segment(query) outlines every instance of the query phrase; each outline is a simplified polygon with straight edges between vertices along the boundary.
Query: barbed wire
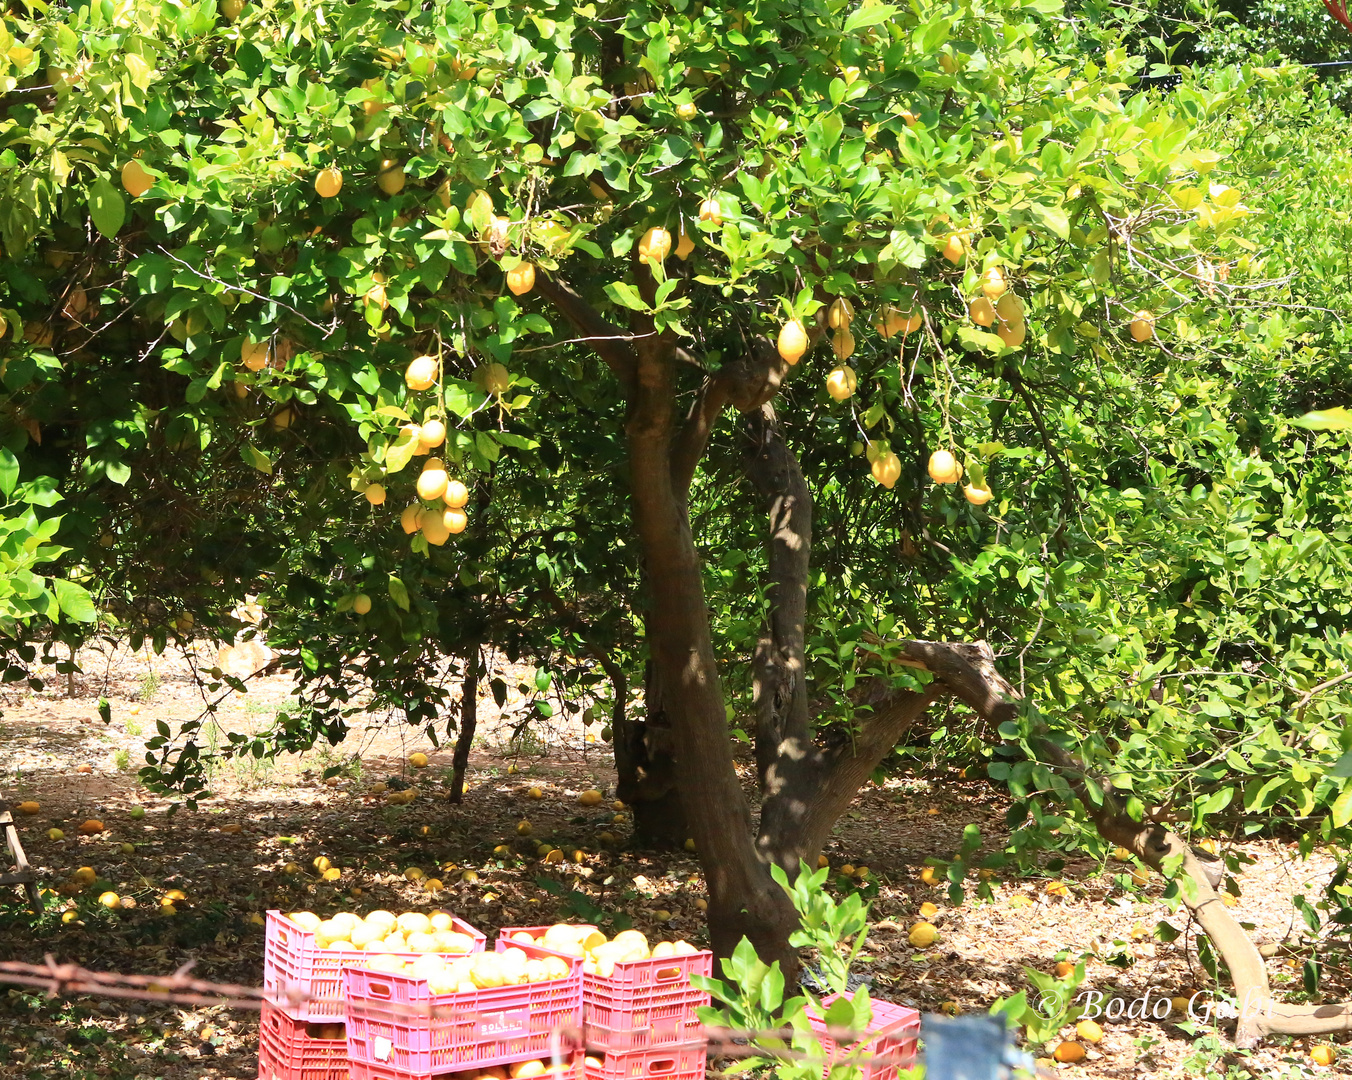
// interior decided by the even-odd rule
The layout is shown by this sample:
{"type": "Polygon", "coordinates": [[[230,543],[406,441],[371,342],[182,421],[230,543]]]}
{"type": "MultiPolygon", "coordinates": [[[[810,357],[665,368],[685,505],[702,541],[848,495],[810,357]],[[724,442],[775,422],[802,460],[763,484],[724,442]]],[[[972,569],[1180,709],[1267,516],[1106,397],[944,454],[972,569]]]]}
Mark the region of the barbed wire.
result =
{"type": "MultiPolygon", "coordinates": [[[[261,987],[193,978],[190,973],[195,962],[189,962],[170,975],[140,975],[89,970],[73,963],[57,963],[49,953],[42,964],[0,960],[0,984],[26,986],[60,998],[88,995],[153,1002],[158,1004],[212,1006],[260,1011],[266,1003],[294,1010],[316,998],[296,986],[268,999],[261,987]]],[[[867,1049],[894,1035],[918,1036],[919,1028],[915,1021],[905,1019],[866,1033],[830,1025],[813,1032],[818,1039],[824,1034],[837,1043],[859,1043],[857,1049],[825,1053],[796,1050],[791,1045],[795,1033],[791,1028],[737,1029],[699,1025],[699,1034],[661,1046],[664,1052],[701,1048],[722,1057],[765,1057],[787,1062],[846,1065],[866,1061],[871,1065],[912,1057],[912,1052],[899,1047],[891,1055],[867,1049]]],[[[451,1004],[380,1002],[382,1014],[412,1018],[472,1020],[484,1015],[451,1004]]],[[[550,1034],[581,1047],[585,1044],[582,1028],[558,1024],[550,1034]]],[[[483,1035],[483,1041],[515,1041],[521,1034],[483,1035]]],[[[313,1022],[331,1022],[326,1017],[313,1022]]]]}

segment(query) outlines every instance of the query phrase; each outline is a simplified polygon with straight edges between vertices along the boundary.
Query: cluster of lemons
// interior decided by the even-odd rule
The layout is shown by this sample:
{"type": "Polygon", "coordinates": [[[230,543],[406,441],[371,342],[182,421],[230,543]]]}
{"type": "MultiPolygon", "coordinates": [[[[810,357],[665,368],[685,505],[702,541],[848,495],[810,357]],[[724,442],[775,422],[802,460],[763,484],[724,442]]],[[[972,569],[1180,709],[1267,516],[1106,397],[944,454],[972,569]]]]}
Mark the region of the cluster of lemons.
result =
{"type": "MultiPolygon", "coordinates": [[[[842,297],[833,300],[824,313],[817,316],[830,330],[833,353],[841,363],[827,376],[827,391],[835,400],[842,401],[851,396],[857,387],[857,376],[854,370],[844,363],[854,354],[856,342],[850,328],[855,316],[854,308],[849,300],[842,297]]],[[[884,339],[891,339],[899,334],[904,337],[919,328],[923,322],[922,314],[916,309],[904,312],[892,304],[881,306],[875,317],[874,328],[884,339]]],[[[809,336],[801,319],[791,319],[780,328],[776,343],[780,357],[790,366],[797,364],[809,348],[809,336]]]]}
{"type": "Polygon", "coordinates": [[[700,950],[686,941],[660,942],[651,946],[644,934],[636,930],[623,930],[610,940],[594,926],[558,923],[551,926],[538,938],[525,931],[516,931],[511,940],[524,944],[535,944],[584,959],[584,973],[604,978],[612,977],[616,963],[694,955],[700,950]]]}
{"type": "Polygon", "coordinates": [[[378,909],[363,917],[344,912],[325,920],[309,911],[292,912],[286,916],[294,925],[314,934],[316,946],[322,949],[356,951],[380,954],[410,953],[423,954],[468,954],[474,946],[474,938],[455,930],[452,916],[444,912],[436,912],[430,915],[412,911],[396,914],[378,909]]]}
{"type": "Polygon", "coordinates": [[[364,964],[369,969],[383,973],[407,975],[427,982],[429,991],[434,994],[464,993],[505,986],[535,983],[567,978],[571,969],[568,962],[557,956],[530,958],[522,949],[513,947],[499,953],[481,953],[450,960],[437,953],[428,953],[410,961],[396,955],[384,954],[374,956],[364,964]]]}
{"type": "MultiPolygon", "coordinates": [[[[400,524],[406,536],[421,532],[429,544],[441,546],[468,526],[469,489],[460,479],[450,476],[442,458],[428,457],[415,484],[419,501],[410,504],[400,513],[400,524]]],[[[414,456],[425,455],[446,444],[447,428],[443,417],[434,414],[419,424],[411,421],[401,426],[401,434],[414,444],[414,456]]],[[[439,357],[424,355],[413,358],[405,371],[405,384],[411,392],[420,393],[436,387],[441,369],[439,357]]],[[[503,365],[495,362],[481,365],[473,372],[473,380],[484,392],[499,398],[511,387],[511,375],[503,365]]],[[[508,276],[514,290],[527,291],[534,284],[534,267],[530,264],[523,264],[508,276]]],[[[384,484],[370,483],[363,490],[364,497],[374,506],[383,505],[388,495],[384,484]]],[[[364,610],[356,609],[359,615],[369,609],[369,600],[364,610]]]]}

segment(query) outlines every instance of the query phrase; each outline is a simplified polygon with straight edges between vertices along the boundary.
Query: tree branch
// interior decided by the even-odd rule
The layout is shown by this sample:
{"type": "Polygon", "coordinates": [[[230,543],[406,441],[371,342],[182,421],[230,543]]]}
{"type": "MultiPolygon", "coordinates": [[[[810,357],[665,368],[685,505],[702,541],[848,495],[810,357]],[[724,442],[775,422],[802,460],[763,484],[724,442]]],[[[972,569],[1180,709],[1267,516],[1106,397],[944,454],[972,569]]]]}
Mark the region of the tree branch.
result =
{"type": "Polygon", "coordinates": [[[569,320],[586,342],[608,366],[620,381],[628,397],[634,383],[637,360],[632,344],[632,335],[608,322],[584,299],[565,282],[549,280],[542,275],[537,275],[535,291],[552,304],[569,320]]]}
{"type": "Polygon", "coordinates": [[[1045,449],[1057,467],[1062,483],[1067,515],[1077,507],[1079,502],[1069,467],[1051,439],[1042,417],[1041,412],[1018,371],[1012,367],[1006,367],[1001,375],[1016,391],[1027,408],[1038,430],[1045,449]]]}
{"type": "Polygon", "coordinates": [[[724,406],[730,404],[743,414],[757,410],[776,395],[790,367],[780,358],[776,349],[766,338],[757,336],[748,341],[748,355],[725,365],[705,381],[674,441],[672,449],[672,471],[674,488],[683,498],[687,495],[697,466],[705,451],[714,426],[724,406]]]}
{"type": "MultiPolygon", "coordinates": [[[[1053,741],[1045,730],[1036,739],[1039,751],[1067,780],[1103,838],[1129,850],[1154,869],[1166,874],[1165,866],[1179,860],[1174,876],[1179,880],[1182,899],[1209,938],[1230,973],[1239,1012],[1236,1043],[1240,1048],[1254,1045],[1267,1035],[1317,1035],[1352,1031],[1352,1002],[1294,1006],[1273,1000],[1262,956],[1218,896],[1209,869],[1181,838],[1159,822],[1133,820],[1113,794],[1110,784],[1092,780],[1083,764],[1053,741]]],[[[993,654],[987,644],[964,645],[913,641],[902,644],[905,660],[936,675],[935,688],[945,689],[996,724],[1017,715],[1019,695],[995,668],[993,654]]]]}

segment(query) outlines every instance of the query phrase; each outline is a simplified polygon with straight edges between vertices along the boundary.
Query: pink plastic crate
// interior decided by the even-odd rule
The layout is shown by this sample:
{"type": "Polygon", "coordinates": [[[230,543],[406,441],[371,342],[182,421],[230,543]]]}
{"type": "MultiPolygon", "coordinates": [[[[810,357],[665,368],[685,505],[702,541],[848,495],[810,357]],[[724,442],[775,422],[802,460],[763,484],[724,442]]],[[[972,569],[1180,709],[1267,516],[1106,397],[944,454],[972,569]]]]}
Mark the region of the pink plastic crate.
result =
{"type": "Polygon", "coordinates": [[[337,1038],[319,1037],[327,1033],[319,1029],[332,1026],[343,1029],[343,1024],[315,1024],[292,1019],[274,1005],[263,1003],[259,1031],[259,1080],[348,1080],[348,1058],[345,1031],[337,1038]]]}
{"type": "MultiPolygon", "coordinates": [[[[861,1051],[872,1056],[856,1062],[864,1071],[862,1080],[892,1080],[899,1069],[914,1067],[916,1063],[917,1040],[920,1030],[920,1015],[917,1010],[883,1001],[871,1000],[872,1018],[869,1037],[851,1046],[842,1047],[827,1034],[825,1022],[815,1012],[809,1011],[809,1022],[821,1043],[827,1059],[822,1074],[827,1076],[834,1065],[861,1051]]],[[[831,995],[822,999],[822,1005],[827,1008],[842,995],[831,995]]]]}
{"type": "MultiPolygon", "coordinates": [[[[413,1072],[375,1063],[365,1062],[351,1062],[350,1074],[351,1080],[433,1080],[434,1073],[426,1072],[413,1072]]],[[[583,1062],[580,1050],[563,1053],[564,1066],[558,1073],[551,1069],[541,1080],[584,1080],[583,1062]]],[[[477,1071],[471,1070],[460,1073],[453,1072],[435,1074],[435,1080],[474,1080],[478,1075],[477,1071]]],[[[543,1060],[549,1067],[550,1057],[544,1054],[539,1060],[543,1060]]],[[[527,1055],[523,1060],[538,1060],[527,1055]]]]}
{"type": "MultiPolygon", "coordinates": [[[[344,966],[364,962],[371,955],[359,950],[334,950],[317,948],[313,934],[294,924],[279,911],[267,911],[263,986],[265,1000],[275,1004],[295,1020],[344,1022],[341,973],[344,966]]],[[[452,929],[473,938],[471,953],[484,952],[486,936],[462,920],[453,917],[452,929]]],[[[405,954],[404,959],[415,959],[417,954],[405,954]]]]}
{"type": "Polygon", "coordinates": [[[583,975],[583,1015],[586,1046],[613,1054],[692,1044],[702,1053],[704,1035],[695,1010],[710,1003],[710,995],[691,986],[690,975],[710,976],[712,969],[712,952],[704,951],[691,955],[617,963],[610,979],[588,974],[583,975]]]}
{"type": "MultiPolygon", "coordinates": [[[[547,1057],[555,1030],[581,1028],[581,960],[571,959],[569,975],[557,980],[438,995],[431,994],[427,981],[353,966],[343,970],[349,1057],[353,1061],[392,1067],[402,1074],[441,1073],[547,1057]]],[[[554,954],[534,946],[519,945],[529,958],[546,958],[554,954]]]]}
{"type": "Polygon", "coordinates": [[[591,1063],[595,1058],[589,1058],[586,1067],[586,1080],[703,1080],[706,1067],[706,1052],[702,1045],[664,1048],[621,1054],[608,1054],[601,1058],[599,1067],[591,1063]]]}
{"type": "MultiPolygon", "coordinates": [[[[501,952],[504,948],[517,943],[510,941],[512,935],[523,932],[528,934],[537,941],[537,947],[544,949],[552,954],[570,959],[575,958],[570,954],[559,951],[539,943],[539,940],[550,927],[544,926],[534,926],[530,927],[506,927],[499,929],[495,944],[495,950],[501,952]]],[[[590,930],[599,929],[591,924],[569,924],[590,930]]]]}

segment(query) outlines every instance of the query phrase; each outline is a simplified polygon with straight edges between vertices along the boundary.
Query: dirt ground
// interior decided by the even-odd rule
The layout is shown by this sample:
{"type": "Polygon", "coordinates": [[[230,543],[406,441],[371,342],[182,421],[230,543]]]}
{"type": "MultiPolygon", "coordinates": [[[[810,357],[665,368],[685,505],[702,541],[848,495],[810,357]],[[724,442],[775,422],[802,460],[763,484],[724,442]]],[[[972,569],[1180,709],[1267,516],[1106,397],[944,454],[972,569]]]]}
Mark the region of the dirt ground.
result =
{"type": "MultiPolygon", "coordinates": [[[[194,812],[148,794],[135,780],[147,737],[199,714],[203,696],[183,658],[82,654],[82,673],[41,693],[10,690],[0,701],[0,799],[39,801],[39,814],[19,818],[23,843],[44,884],[56,889],[83,865],[95,868],[98,884],[60,897],[35,928],[14,889],[0,895],[0,959],[73,961],[92,969],[163,975],[191,962],[197,976],[257,986],[262,980],[263,932],[255,917],[269,909],[334,911],[448,907],[490,935],[501,925],[546,923],[584,910],[627,914],[650,938],[703,940],[701,870],[694,855],[646,852],[629,846],[629,823],[611,807],[582,808],[575,797],[587,787],[615,790],[609,749],[578,725],[559,724],[512,739],[527,703],[513,690],[505,710],[481,701],[482,734],[471,761],[471,788],[462,807],[445,802],[451,749],[431,747],[423,732],[366,716],[344,744],[277,760],[224,762],[211,776],[211,796],[194,812]],[[393,779],[412,782],[418,798],[394,807],[372,785],[393,779]],[[535,853],[542,840],[567,852],[567,862],[546,866],[535,853]],[[136,905],[110,912],[95,901],[106,887],[136,905]],[[172,917],[160,913],[161,897],[175,887],[188,896],[172,917]],[[404,875],[414,867],[446,886],[434,896],[404,875]],[[323,882],[312,869],[320,855],[342,871],[338,882],[323,882]],[[78,836],[77,826],[92,817],[108,826],[99,836],[78,836]],[[406,757],[417,749],[429,753],[430,767],[412,771],[406,757]],[[99,698],[111,703],[111,724],[99,719],[99,698]],[[529,839],[516,834],[523,819],[532,825],[529,839]]],[[[1123,867],[1071,856],[1061,875],[1069,895],[1048,895],[1046,876],[992,881],[993,899],[950,906],[941,889],[919,880],[926,858],[952,855],[968,822],[980,825],[988,849],[1003,845],[1005,802],[987,784],[951,776],[901,776],[861,792],[825,851],[833,865],[868,865],[874,927],[860,965],[876,996],[934,1012],[947,1002],[973,1012],[1030,985],[1024,968],[1050,971],[1060,959],[1088,958],[1086,986],[1120,1005],[1207,989],[1189,926],[1161,903],[1158,879],[1138,889],[1122,878],[1123,867]],[[925,901],[938,905],[936,946],[916,951],[905,938],[925,901]],[[1184,933],[1168,944],[1151,933],[1162,917],[1184,933]]],[[[249,1012],[88,998],[55,1001],[16,987],[0,993],[0,1080],[56,1077],[155,1080],[220,1080],[257,1076],[257,1016],[249,1012]]],[[[1188,1032],[1173,1019],[1103,1019],[1105,1036],[1081,1064],[1059,1067],[1065,1077],[1281,1077],[1352,1075],[1352,1045],[1339,1045],[1340,1062],[1322,1069],[1309,1064],[1307,1040],[1284,1040],[1241,1055],[1228,1050],[1225,1023],[1188,1032]]],[[[1319,895],[1334,865],[1326,853],[1300,863],[1286,844],[1267,841],[1236,845],[1254,861],[1241,877],[1239,912],[1260,942],[1279,945],[1269,962],[1273,983],[1298,993],[1303,955],[1290,897],[1319,895]]],[[[256,732],[271,723],[293,689],[284,679],[266,677],[221,708],[223,727],[256,732]]],[[[1325,971],[1327,993],[1348,996],[1348,971],[1325,971]]]]}

